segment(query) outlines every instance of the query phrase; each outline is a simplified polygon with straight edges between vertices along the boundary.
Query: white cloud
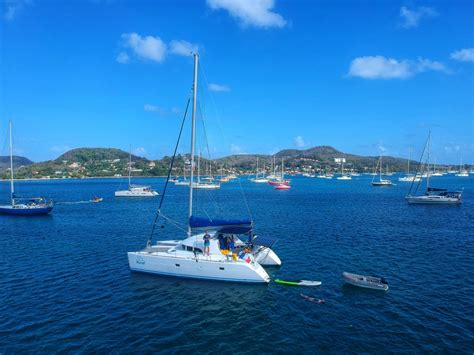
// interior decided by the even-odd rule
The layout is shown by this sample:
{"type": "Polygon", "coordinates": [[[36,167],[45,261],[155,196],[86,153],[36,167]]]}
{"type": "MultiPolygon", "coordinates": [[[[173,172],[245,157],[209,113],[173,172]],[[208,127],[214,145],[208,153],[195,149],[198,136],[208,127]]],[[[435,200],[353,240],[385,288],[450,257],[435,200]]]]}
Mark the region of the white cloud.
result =
{"type": "Polygon", "coordinates": [[[356,58],[351,62],[348,75],[354,77],[359,77],[367,79],[405,79],[411,77],[416,74],[430,70],[434,71],[449,72],[443,63],[422,58],[418,58],[416,61],[410,60],[398,60],[391,58],[387,58],[383,56],[365,56],[356,58]]]}
{"type": "Polygon", "coordinates": [[[378,142],[376,146],[380,153],[384,153],[388,150],[387,149],[383,144],[383,142],[378,142]]]}
{"type": "Polygon", "coordinates": [[[198,53],[198,45],[182,40],[171,40],[168,46],[159,36],[142,36],[136,33],[125,33],[121,35],[122,41],[122,47],[130,50],[129,52],[125,51],[121,51],[116,58],[117,62],[124,64],[128,63],[130,60],[130,55],[132,54],[138,58],[144,60],[148,60],[160,63],[164,61],[167,55],[171,54],[184,56],[188,56],[192,53],[198,53]]]}
{"type": "Polygon", "coordinates": [[[159,106],[149,104],[145,104],[144,107],[144,111],[148,112],[163,113],[165,112],[165,109],[159,106]]]}
{"type": "Polygon", "coordinates": [[[138,58],[154,61],[157,62],[161,62],[165,59],[167,48],[166,44],[162,41],[160,37],[156,36],[145,36],[143,37],[136,33],[126,33],[121,35],[124,42],[124,46],[131,49],[138,58]]]}
{"type": "Polygon", "coordinates": [[[438,14],[433,8],[429,7],[419,7],[415,9],[410,9],[404,6],[400,7],[400,13],[401,21],[400,26],[406,29],[418,27],[420,21],[425,18],[429,18],[436,17],[438,14]]]}
{"type": "Polygon", "coordinates": [[[303,148],[306,145],[304,140],[302,136],[296,136],[294,139],[294,145],[299,148],[303,148]]]}
{"type": "Polygon", "coordinates": [[[208,85],[210,91],[217,92],[229,92],[231,91],[229,87],[225,85],[222,85],[214,83],[210,83],[209,86],[208,85]]]}
{"type": "Polygon", "coordinates": [[[230,146],[230,150],[232,154],[243,154],[243,151],[241,147],[233,143],[230,146]]]}
{"type": "Polygon", "coordinates": [[[117,61],[118,62],[122,64],[126,64],[128,63],[130,59],[128,54],[125,52],[120,52],[117,57],[116,59],[117,61]]]}
{"type": "Polygon", "coordinates": [[[70,149],[72,148],[67,145],[55,145],[50,148],[51,151],[57,153],[61,153],[61,154],[67,151],[72,150],[70,149]]]}
{"type": "Polygon", "coordinates": [[[173,54],[184,56],[189,56],[193,54],[198,52],[198,45],[182,40],[173,40],[169,43],[170,51],[173,54]]]}
{"type": "Polygon", "coordinates": [[[452,53],[451,53],[450,57],[455,60],[462,61],[474,61],[474,48],[467,48],[465,49],[459,50],[452,53]]]}
{"type": "Polygon", "coordinates": [[[30,0],[5,0],[3,4],[4,10],[4,14],[3,16],[6,21],[13,21],[18,14],[25,6],[32,5],[32,1],[30,0]]]}
{"type": "Polygon", "coordinates": [[[286,20],[279,14],[272,11],[274,6],[274,0],[207,0],[207,5],[214,10],[226,10],[231,16],[235,18],[244,26],[253,26],[263,28],[268,28],[275,27],[282,28],[287,24],[286,20]]]}
{"type": "Polygon", "coordinates": [[[143,147],[139,147],[135,148],[132,152],[133,155],[142,157],[147,154],[146,149],[143,147]]]}
{"type": "Polygon", "coordinates": [[[144,107],[144,111],[146,112],[155,113],[161,115],[175,115],[179,113],[180,111],[177,107],[173,107],[170,109],[155,105],[149,104],[145,104],[144,107]]]}

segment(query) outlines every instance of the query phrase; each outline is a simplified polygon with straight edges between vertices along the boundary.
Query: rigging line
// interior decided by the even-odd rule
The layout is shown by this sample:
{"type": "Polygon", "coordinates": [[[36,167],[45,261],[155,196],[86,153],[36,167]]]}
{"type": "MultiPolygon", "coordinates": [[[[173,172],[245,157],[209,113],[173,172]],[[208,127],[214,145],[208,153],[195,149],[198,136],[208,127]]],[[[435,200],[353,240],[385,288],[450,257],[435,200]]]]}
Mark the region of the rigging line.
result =
{"type": "MultiPolygon", "coordinates": [[[[210,91],[210,96],[213,107],[219,127],[221,134],[226,142],[229,142],[229,138],[228,140],[226,136],[222,127],[222,123],[219,116],[216,103],[215,102],[214,95],[210,91]]],[[[250,211],[249,205],[241,182],[240,179],[237,179],[239,183],[240,190],[244,201],[248,212],[248,216],[249,216],[251,220],[253,220],[252,215],[250,211]]],[[[209,87],[209,82],[208,82],[206,73],[203,63],[202,65],[202,62],[200,67],[204,78],[204,80],[208,87],[209,87]]],[[[235,158],[230,160],[234,162],[235,164],[238,160],[235,158]]]]}
{"type": "MultiPolygon", "coordinates": [[[[209,146],[209,142],[207,132],[204,113],[200,101],[199,104],[199,111],[201,115],[201,118],[204,134],[206,145],[207,150],[209,159],[208,158],[209,170],[209,177],[212,177],[211,168],[212,161],[211,158],[211,154],[209,146]]],[[[218,212],[218,204],[219,206],[217,199],[213,198],[212,194],[208,194],[207,196],[212,203],[213,203],[215,211],[218,212]]]]}
{"type": "Polygon", "coordinates": [[[168,185],[173,166],[180,140],[183,130],[189,106],[190,100],[190,96],[187,102],[185,111],[181,125],[178,137],[170,164],[168,171],[167,177],[163,191],[161,197],[159,206],[152,226],[152,230],[149,238],[147,244],[151,245],[151,241],[154,233],[157,221],[160,215],[161,208],[164,200],[168,185]]]}
{"type": "Polygon", "coordinates": [[[414,194],[416,194],[418,190],[422,180],[422,176],[424,171],[424,167],[425,163],[423,163],[423,157],[428,143],[428,139],[427,139],[422,152],[414,177],[410,186],[409,194],[411,194],[416,177],[420,171],[420,180],[417,182],[416,187],[414,191],[414,194]]]}
{"type": "Polygon", "coordinates": [[[185,232],[187,232],[186,226],[182,225],[178,222],[162,214],[161,213],[161,217],[166,220],[171,224],[177,228],[185,232]]]}

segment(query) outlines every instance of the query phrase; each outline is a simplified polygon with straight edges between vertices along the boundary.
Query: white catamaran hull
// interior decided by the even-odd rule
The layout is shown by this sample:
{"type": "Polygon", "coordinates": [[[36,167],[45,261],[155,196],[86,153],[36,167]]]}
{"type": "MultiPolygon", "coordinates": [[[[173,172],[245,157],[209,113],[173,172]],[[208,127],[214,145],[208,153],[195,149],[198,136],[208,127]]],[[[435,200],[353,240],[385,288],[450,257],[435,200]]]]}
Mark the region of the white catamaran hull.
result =
{"type": "Polygon", "coordinates": [[[203,257],[186,259],[173,257],[171,253],[158,253],[136,252],[128,252],[129,267],[133,271],[177,277],[246,283],[268,283],[270,278],[266,271],[257,263],[248,263],[240,261],[216,261],[203,259],[203,257]]]}

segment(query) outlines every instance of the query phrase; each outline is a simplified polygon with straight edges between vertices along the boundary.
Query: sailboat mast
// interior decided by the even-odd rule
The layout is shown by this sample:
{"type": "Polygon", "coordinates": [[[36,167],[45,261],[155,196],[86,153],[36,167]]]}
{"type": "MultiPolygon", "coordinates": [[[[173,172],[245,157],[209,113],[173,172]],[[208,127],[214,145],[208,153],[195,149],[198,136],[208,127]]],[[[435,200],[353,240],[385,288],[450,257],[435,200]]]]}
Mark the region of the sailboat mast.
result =
{"type": "Polygon", "coordinates": [[[409,154],[408,159],[408,163],[407,174],[408,176],[410,172],[410,168],[411,152],[411,148],[408,149],[409,154]]]}
{"type": "Polygon", "coordinates": [[[382,156],[380,156],[380,167],[379,174],[379,178],[380,182],[382,180],[381,178],[382,174],[381,176],[382,170],[382,156]]]}
{"type": "Polygon", "coordinates": [[[131,185],[131,167],[132,163],[131,152],[131,146],[130,144],[129,153],[129,167],[128,182],[130,188],[131,185]]]}
{"type": "Polygon", "coordinates": [[[431,130],[429,133],[428,140],[428,144],[427,165],[427,191],[429,187],[430,177],[430,159],[431,141],[431,130]]]}
{"type": "MultiPolygon", "coordinates": [[[[192,117],[191,144],[191,160],[190,177],[189,200],[189,210],[188,215],[190,219],[193,212],[193,183],[194,171],[193,173],[194,166],[195,144],[195,119],[196,111],[197,89],[198,65],[198,55],[196,52],[194,55],[194,66],[193,89],[193,94],[192,117]]],[[[188,236],[191,236],[192,230],[191,232],[191,227],[188,222],[188,236]]]]}
{"type": "Polygon", "coordinates": [[[11,189],[11,200],[12,206],[14,203],[14,181],[13,162],[13,157],[12,138],[12,124],[10,120],[9,124],[9,128],[10,146],[10,167],[11,177],[10,181],[11,189]]]}

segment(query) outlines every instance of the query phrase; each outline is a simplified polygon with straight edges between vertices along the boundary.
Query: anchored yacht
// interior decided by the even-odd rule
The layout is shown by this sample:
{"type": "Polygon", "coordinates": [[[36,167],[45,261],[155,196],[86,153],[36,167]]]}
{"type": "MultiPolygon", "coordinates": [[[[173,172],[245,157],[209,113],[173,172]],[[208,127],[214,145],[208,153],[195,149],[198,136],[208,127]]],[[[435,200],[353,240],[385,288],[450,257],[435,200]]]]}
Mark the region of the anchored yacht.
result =
{"type": "Polygon", "coordinates": [[[131,151],[130,147],[129,164],[128,185],[128,189],[126,190],[115,191],[115,196],[118,197],[154,197],[159,195],[157,191],[152,190],[150,186],[136,185],[131,185],[131,170],[132,162],[131,151]]]}
{"type": "MultiPolygon", "coordinates": [[[[187,237],[182,240],[173,240],[159,241],[153,246],[150,236],[145,249],[128,253],[129,266],[132,271],[186,278],[249,283],[270,283],[270,277],[261,265],[281,265],[281,261],[271,248],[276,240],[258,237],[253,234],[253,222],[249,220],[229,220],[198,217],[193,214],[193,192],[197,187],[194,180],[195,141],[197,82],[198,54],[194,54],[193,106],[192,111],[190,184],[189,189],[187,237]]],[[[160,215],[163,199],[162,197],[155,222],[160,215]]],[[[162,195],[165,196],[166,184],[162,195]]]]}

